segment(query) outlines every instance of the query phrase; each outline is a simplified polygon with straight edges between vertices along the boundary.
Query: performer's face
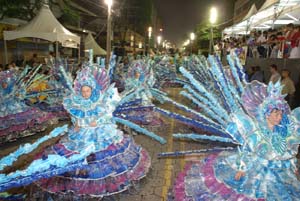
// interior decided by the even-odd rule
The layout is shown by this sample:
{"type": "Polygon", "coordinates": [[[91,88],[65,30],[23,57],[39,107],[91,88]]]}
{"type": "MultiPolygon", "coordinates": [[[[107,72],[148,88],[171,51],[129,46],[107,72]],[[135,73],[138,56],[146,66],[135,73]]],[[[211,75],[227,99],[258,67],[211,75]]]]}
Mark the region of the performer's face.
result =
{"type": "Polygon", "coordinates": [[[282,119],[282,111],[280,110],[274,109],[270,114],[270,115],[266,117],[268,123],[273,126],[279,125],[282,119]]]}
{"type": "Polygon", "coordinates": [[[89,99],[92,93],[92,91],[91,87],[87,86],[83,86],[81,89],[81,93],[83,98],[85,99],[89,99]]]}
{"type": "Polygon", "coordinates": [[[139,72],[135,72],[135,78],[138,79],[140,78],[140,73],[139,72]]]}
{"type": "Polygon", "coordinates": [[[8,86],[9,85],[5,82],[2,82],[1,85],[3,89],[6,89],[8,86]]]}

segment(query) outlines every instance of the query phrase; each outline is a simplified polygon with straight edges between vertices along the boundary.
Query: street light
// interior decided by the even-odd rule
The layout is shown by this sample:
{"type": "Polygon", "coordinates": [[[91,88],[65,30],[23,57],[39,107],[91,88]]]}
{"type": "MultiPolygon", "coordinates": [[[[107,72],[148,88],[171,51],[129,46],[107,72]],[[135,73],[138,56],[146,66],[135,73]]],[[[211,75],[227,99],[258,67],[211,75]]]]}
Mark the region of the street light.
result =
{"type": "Polygon", "coordinates": [[[151,38],[152,32],[152,27],[150,27],[152,26],[148,27],[148,37],[151,38]]]}
{"type": "Polygon", "coordinates": [[[134,37],[135,36],[131,35],[130,40],[130,46],[133,47],[134,45],[134,37]]]}
{"type": "Polygon", "coordinates": [[[188,46],[190,44],[190,40],[188,39],[186,42],[186,46],[188,46]]]}
{"type": "Polygon", "coordinates": [[[192,32],[190,35],[191,42],[192,41],[196,40],[195,39],[195,34],[192,32]]]}
{"type": "Polygon", "coordinates": [[[212,54],[213,50],[214,43],[213,40],[213,25],[216,23],[217,19],[217,9],[214,7],[213,6],[210,10],[210,22],[211,26],[210,31],[211,31],[210,42],[209,49],[209,53],[212,54]]]}
{"type": "Polygon", "coordinates": [[[192,50],[193,47],[193,42],[195,39],[195,34],[193,32],[190,34],[191,46],[191,55],[192,53],[193,48],[192,50]]]}
{"type": "Polygon", "coordinates": [[[210,10],[210,22],[211,24],[215,24],[217,20],[217,9],[214,7],[213,6],[210,10]]]}
{"type": "Polygon", "coordinates": [[[161,36],[157,36],[157,41],[158,45],[160,45],[162,40],[162,37],[161,36]]]}
{"type": "Polygon", "coordinates": [[[148,45],[149,43],[148,48],[148,56],[150,52],[150,47],[152,32],[152,27],[150,27],[152,26],[148,27],[148,36],[149,38],[148,45]]]}
{"type": "Polygon", "coordinates": [[[162,36],[157,36],[157,50],[160,51],[160,45],[162,40],[162,36]]]}
{"type": "Polygon", "coordinates": [[[111,53],[111,9],[113,2],[113,0],[105,0],[106,5],[107,3],[108,9],[107,26],[107,33],[106,50],[106,67],[108,70],[109,66],[111,53]]]}

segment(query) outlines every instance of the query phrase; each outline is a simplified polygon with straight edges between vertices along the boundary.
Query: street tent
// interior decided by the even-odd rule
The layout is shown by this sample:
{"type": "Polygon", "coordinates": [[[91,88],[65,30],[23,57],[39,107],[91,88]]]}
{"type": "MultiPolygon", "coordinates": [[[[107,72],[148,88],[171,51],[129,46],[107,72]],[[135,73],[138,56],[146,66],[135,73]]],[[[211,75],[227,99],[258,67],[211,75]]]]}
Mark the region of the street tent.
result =
{"type": "Polygon", "coordinates": [[[251,24],[252,19],[253,19],[252,17],[258,12],[255,4],[253,4],[250,8],[246,15],[244,16],[240,22],[230,27],[225,29],[224,32],[224,33],[228,34],[233,33],[235,32],[237,28],[245,27],[245,29],[249,29],[251,24]]]}
{"type": "Polygon", "coordinates": [[[249,18],[257,13],[257,9],[254,3],[249,10],[248,12],[243,19],[244,20],[250,19],[249,18]]]}
{"type": "Polygon", "coordinates": [[[267,0],[257,12],[257,13],[253,14],[250,18],[246,19],[246,17],[240,22],[232,26],[225,29],[222,33],[229,34],[248,34],[251,29],[259,29],[264,30],[272,28],[277,26],[284,25],[290,23],[299,24],[300,0],[267,0]]]}
{"type": "Polygon", "coordinates": [[[266,0],[264,4],[260,7],[259,11],[265,10],[266,9],[271,6],[276,4],[277,3],[281,1],[279,0],[266,0]]]}
{"type": "Polygon", "coordinates": [[[7,64],[7,53],[6,40],[13,40],[26,37],[38,38],[46,40],[53,42],[59,42],[63,44],[68,44],[73,43],[79,46],[80,42],[80,37],[66,29],[63,25],[61,25],[51,11],[48,5],[43,5],[37,15],[27,24],[13,31],[3,31],[4,36],[5,52],[5,59],[7,64]]]}
{"type": "Polygon", "coordinates": [[[98,45],[94,38],[93,37],[91,33],[87,33],[89,34],[87,35],[84,42],[85,46],[85,50],[93,49],[93,54],[96,55],[106,55],[106,51],[98,45]]]}

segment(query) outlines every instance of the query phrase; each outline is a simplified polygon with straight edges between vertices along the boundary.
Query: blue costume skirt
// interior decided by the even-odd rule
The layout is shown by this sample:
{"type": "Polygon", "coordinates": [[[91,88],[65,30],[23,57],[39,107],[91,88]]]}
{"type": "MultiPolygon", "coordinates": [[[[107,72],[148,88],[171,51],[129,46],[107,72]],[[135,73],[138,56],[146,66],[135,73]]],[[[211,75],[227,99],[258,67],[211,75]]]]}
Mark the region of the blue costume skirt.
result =
{"type": "MultiPolygon", "coordinates": [[[[136,145],[131,137],[123,135],[120,142],[111,144],[105,148],[92,154],[86,158],[87,162],[76,168],[76,169],[60,175],[48,178],[45,178],[35,182],[42,190],[52,194],[59,194],[59,196],[66,196],[69,194],[80,196],[103,197],[122,192],[126,190],[135,182],[145,177],[150,167],[151,162],[148,153],[141,147],[136,145]]],[[[49,150],[48,151],[49,154],[57,154],[68,157],[77,152],[68,148],[65,143],[58,143],[49,150]]]]}
{"type": "Polygon", "coordinates": [[[235,176],[238,170],[232,168],[230,163],[226,160],[228,156],[235,153],[222,153],[212,154],[205,158],[204,160],[187,164],[183,171],[177,177],[173,190],[174,196],[174,200],[178,201],[207,200],[207,201],[216,200],[271,200],[286,201],[299,200],[300,196],[300,184],[292,170],[288,161],[271,161],[267,164],[257,164],[247,171],[244,177],[239,180],[235,180],[235,176]]]}

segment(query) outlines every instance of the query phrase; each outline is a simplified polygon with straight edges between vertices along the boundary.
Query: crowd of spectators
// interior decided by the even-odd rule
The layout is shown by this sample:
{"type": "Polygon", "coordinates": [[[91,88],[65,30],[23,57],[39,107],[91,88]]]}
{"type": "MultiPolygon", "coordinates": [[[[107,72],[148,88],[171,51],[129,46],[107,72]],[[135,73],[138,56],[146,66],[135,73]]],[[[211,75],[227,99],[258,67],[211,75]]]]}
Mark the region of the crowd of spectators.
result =
{"type": "Polygon", "coordinates": [[[274,64],[270,65],[269,70],[271,74],[271,76],[267,80],[264,73],[259,66],[254,66],[248,69],[247,75],[250,82],[251,81],[255,81],[255,80],[260,82],[267,83],[271,82],[274,83],[278,82],[280,80],[283,87],[282,90],[282,94],[286,94],[285,98],[291,108],[299,107],[300,105],[300,76],[296,83],[291,79],[290,75],[290,71],[287,69],[283,69],[279,72],[277,65],[274,64]]]}
{"type": "Polygon", "coordinates": [[[264,31],[256,30],[252,30],[249,35],[240,36],[236,37],[228,37],[222,41],[221,41],[216,45],[223,50],[223,54],[229,54],[233,51],[243,51],[247,51],[247,56],[257,58],[300,58],[300,26],[296,26],[293,24],[289,24],[284,27],[277,29],[271,29],[264,31]]]}

